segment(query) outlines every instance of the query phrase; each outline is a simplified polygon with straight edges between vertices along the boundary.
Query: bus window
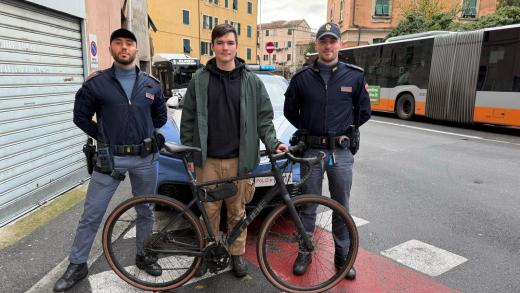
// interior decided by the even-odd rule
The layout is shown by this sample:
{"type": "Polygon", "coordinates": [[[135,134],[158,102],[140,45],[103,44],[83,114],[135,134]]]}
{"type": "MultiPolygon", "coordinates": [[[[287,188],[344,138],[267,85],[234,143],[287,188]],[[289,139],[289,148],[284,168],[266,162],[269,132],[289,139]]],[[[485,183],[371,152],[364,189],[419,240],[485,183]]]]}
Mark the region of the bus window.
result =
{"type": "Polygon", "coordinates": [[[493,30],[485,33],[482,49],[477,86],[477,90],[482,91],[520,92],[520,53],[520,28],[507,30],[493,30]]]}

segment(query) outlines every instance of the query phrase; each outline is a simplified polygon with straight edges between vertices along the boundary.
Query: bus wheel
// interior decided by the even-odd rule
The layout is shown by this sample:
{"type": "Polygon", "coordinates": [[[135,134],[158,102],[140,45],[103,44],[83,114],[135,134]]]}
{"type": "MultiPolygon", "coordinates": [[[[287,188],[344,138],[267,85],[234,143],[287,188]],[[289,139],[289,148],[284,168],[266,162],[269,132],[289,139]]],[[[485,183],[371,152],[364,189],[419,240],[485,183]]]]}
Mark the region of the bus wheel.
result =
{"type": "Polygon", "coordinates": [[[396,113],[400,119],[406,120],[410,120],[414,115],[415,109],[415,104],[414,97],[410,94],[403,94],[398,100],[396,106],[396,113]]]}

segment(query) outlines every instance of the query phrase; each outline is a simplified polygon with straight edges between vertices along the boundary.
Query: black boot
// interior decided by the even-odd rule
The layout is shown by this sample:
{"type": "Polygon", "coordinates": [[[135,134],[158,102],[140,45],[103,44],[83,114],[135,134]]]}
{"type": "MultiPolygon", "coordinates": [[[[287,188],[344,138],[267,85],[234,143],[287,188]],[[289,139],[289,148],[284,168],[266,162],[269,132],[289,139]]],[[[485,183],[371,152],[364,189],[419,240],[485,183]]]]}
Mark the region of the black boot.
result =
{"type": "MultiPolygon", "coordinates": [[[[338,253],[335,253],[335,258],[334,260],[336,269],[340,270],[342,267],[346,265],[346,257],[338,253]]],[[[352,267],[347,274],[345,278],[349,280],[354,280],[356,277],[356,271],[353,265],[352,267]]]]}
{"type": "Polygon", "coordinates": [[[297,257],[293,265],[293,273],[296,275],[301,275],[305,274],[309,264],[312,262],[312,254],[308,253],[299,252],[297,257]]]}
{"type": "Polygon", "coordinates": [[[247,275],[248,269],[247,264],[243,255],[231,255],[231,259],[233,271],[236,277],[240,278],[243,277],[247,275]]]}
{"type": "Polygon", "coordinates": [[[353,265],[352,267],[347,274],[345,278],[349,280],[354,280],[356,277],[356,271],[353,265]]]}
{"type": "Polygon", "coordinates": [[[70,263],[67,269],[61,278],[55,283],[54,290],[56,292],[62,292],[67,290],[71,288],[79,281],[84,278],[88,275],[88,268],[86,263],[76,264],[70,263]]]}
{"type": "MultiPolygon", "coordinates": [[[[303,239],[299,239],[298,255],[293,265],[293,273],[296,275],[304,275],[309,265],[312,261],[312,253],[307,252],[307,250],[303,242],[303,239]]],[[[307,231],[307,235],[312,239],[313,234],[308,232],[307,231]]]]}
{"type": "Polygon", "coordinates": [[[158,259],[156,255],[148,254],[144,255],[146,256],[136,255],[136,265],[139,269],[143,270],[150,275],[156,277],[161,275],[162,273],[162,268],[157,262],[158,259]]]}

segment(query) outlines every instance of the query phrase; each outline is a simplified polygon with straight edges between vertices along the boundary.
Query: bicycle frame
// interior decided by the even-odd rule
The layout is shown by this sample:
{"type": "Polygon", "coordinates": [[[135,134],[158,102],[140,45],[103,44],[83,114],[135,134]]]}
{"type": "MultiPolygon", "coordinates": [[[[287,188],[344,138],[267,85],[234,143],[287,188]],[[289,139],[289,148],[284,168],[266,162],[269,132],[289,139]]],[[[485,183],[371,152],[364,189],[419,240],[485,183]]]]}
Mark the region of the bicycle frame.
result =
{"type": "MultiPolygon", "coordinates": [[[[201,212],[202,218],[207,229],[208,233],[208,239],[210,243],[216,240],[214,231],[212,230],[207,213],[204,207],[203,202],[200,198],[198,190],[202,187],[231,181],[235,182],[240,180],[249,179],[257,177],[267,177],[274,176],[275,180],[275,185],[271,187],[263,198],[250,213],[233,227],[227,238],[227,244],[231,245],[238,237],[276,195],[280,195],[295,223],[299,234],[303,236],[303,242],[310,253],[314,250],[312,242],[305,232],[305,229],[301,220],[297,213],[296,209],[292,202],[289,194],[285,185],[284,179],[276,160],[273,157],[269,157],[271,165],[271,170],[254,175],[253,174],[235,177],[230,177],[209,181],[202,183],[197,183],[192,173],[188,172],[190,179],[190,184],[193,200],[187,205],[186,210],[190,209],[195,203],[201,212]]],[[[188,163],[186,157],[182,156],[183,162],[188,171],[188,163]]]]}

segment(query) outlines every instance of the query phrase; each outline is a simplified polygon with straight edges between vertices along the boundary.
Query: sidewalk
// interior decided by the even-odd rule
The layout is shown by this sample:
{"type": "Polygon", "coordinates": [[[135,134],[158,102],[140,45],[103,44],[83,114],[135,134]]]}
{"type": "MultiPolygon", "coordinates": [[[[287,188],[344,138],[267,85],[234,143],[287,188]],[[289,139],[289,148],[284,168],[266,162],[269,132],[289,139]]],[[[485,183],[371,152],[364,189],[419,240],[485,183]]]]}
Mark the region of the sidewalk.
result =
{"type": "MultiPolygon", "coordinates": [[[[55,281],[60,277],[68,264],[68,254],[74,238],[76,227],[83,210],[84,197],[88,186],[88,181],[65,193],[32,212],[12,223],[0,228],[0,292],[51,292],[55,281]]],[[[117,190],[109,206],[109,210],[113,209],[118,203],[131,196],[130,181],[125,179],[117,190]]],[[[100,238],[101,226],[91,252],[89,263],[96,259],[101,253],[101,243],[100,238]]]]}

